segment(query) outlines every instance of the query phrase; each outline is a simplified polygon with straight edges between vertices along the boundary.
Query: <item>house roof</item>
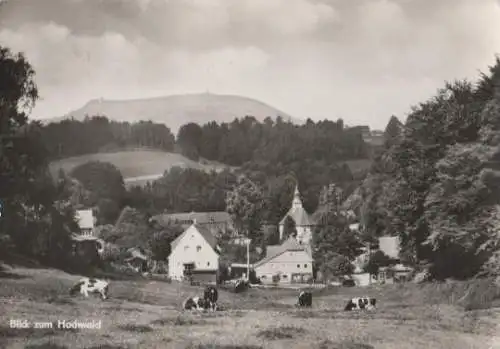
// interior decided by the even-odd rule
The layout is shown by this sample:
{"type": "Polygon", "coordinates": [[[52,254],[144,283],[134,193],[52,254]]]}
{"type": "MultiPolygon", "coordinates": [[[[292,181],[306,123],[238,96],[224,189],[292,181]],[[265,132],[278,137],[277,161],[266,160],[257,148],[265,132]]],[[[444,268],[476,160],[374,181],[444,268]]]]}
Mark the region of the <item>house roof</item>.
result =
{"type": "Polygon", "coordinates": [[[292,200],[292,205],[290,209],[280,222],[279,225],[284,225],[287,217],[292,218],[296,226],[310,226],[314,225],[313,222],[313,218],[307,213],[303,207],[298,188],[298,186],[295,187],[293,202],[292,200]]]}
{"type": "Polygon", "coordinates": [[[203,237],[206,241],[214,250],[214,251],[218,252],[217,240],[210,230],[198,224],[193,224],[188,228],[180,235],[173,241],[171,243],[171,249],[173,250],[177,247],[179,243],[184,237],[187,234],[188,230],[192,227],[196,229],[203,237]]]}
{"type": "Polygon", "coordinates": [[[381,251],[388,256],[392,258],[399,258],[400,246],[398,237],[386,236],[384,237],[380,237],[379,240],[379,250],[381,251]]]}
{"type": "Polygon", "coordinates": [[[137,248],[129,248],[127,252],[132,256],[126,259],[129,260],[134,259],[136,258],[144,260],[148,260],[147,256],[146,256],[137,248]]]}
{"type": "Polygon", "coordinates": [[[181,221],[185,221],[196,222],[197,224],[220,223],[227,223],[231,222],[231,217],[227,212],[223,211],[217,211],[215,212],[196,212],[182,213],[162,214],[152,217],[152,220],[160,224],[167,224],[170,222],[181,221]]]}
{"type": "Polygon", "coordinates": [[[257,267],[266,263],[285,252],[290,251],[304,251],[311,255],[311,252],[308,246],[299,244],[296,239],[291,237],[281,245],[268,246],[267,249],[266,257],[253,265],[257,267]]]}
{"type": "Polygon", "coordinates": [[[94,217],[93,213],[91,209],[87,209],[89,210],[78,210],[77,209],[75,218],[77,219],[80,229],[93,229],[94,227],[94,217]]]}

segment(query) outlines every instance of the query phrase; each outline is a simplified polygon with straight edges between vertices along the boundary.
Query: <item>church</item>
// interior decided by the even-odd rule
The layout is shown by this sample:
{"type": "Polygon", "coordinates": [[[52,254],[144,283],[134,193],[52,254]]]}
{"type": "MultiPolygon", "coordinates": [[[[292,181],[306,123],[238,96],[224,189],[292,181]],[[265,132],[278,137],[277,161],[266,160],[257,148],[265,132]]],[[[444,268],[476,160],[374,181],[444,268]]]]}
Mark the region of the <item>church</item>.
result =
{"type": "Polygon", "coordinates": [[[297,233],[296,237],[288,237],[281,245],[267,246],[266,255],[263,259],[255,264],[254,268],[256,275],[264,283],[303,283],[313,279],[313,263],[311,243],[314,226],[314,222],[311,216],[307,213],[303,207],[298,187],[296,187],[294,193],[292,204],[290,209],[279,223],[279,229],[280,241],[282,241],[285,227],[286,218],[290,217],[295,223],[297,233]]]}
{"type": "Polygon", "coordinates": [[[295,223],[297,234],[296,240],[299,244],[310,245],[314,226],[314,222],[313,218],[309,215],[303,207],[302,201],[300,197],[300,193],[297,185],[295,188],[294,195],[291,207],[289,211],[285,215],[282,219],[279,224],[279,231],[280,241],[282,241],[285,228],[285,224],[287,217],[290,217],[295,223]]]}

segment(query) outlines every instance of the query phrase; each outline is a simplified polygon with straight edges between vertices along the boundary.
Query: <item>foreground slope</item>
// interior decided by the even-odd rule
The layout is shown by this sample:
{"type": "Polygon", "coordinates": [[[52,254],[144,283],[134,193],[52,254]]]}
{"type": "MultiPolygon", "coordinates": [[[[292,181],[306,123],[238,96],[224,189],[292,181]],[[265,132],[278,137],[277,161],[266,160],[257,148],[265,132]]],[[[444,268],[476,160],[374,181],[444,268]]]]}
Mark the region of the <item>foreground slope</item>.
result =
{"type": "MultiPolygon", "coordinates": [[[[258,121],[262,121],[269,116],[274,118],[280,115],[283,119],[298,123],[302,122],[292,118],[285,113],[269,105],[254,99],[231,95],[206,94],[194,94],[176,95],[144,99],[124,100],[107,100],[103,99],[91,100],[83,107],[67,114],[63,118],[73,117],[78,120],[83,120],[86,115],[90,116],[99,114],[104,115],[113,120],[118,121],[137,122],[141,120],[150,120],[154,122],[166,124],[175,134],[182,125],[191,122],[203,124],[213,121],[220,123],[233,121],[237,117],[242,118],[247,115],[253,115],[258,121]]],[[[61,120],[59,118],[50,121],[61,120]]]]}
{"type": "Polygon", "coordinates": [[[124,179],[126,184],[140,185],[152,180],[156,179],[162,176],[165,171],[176,166],[186,168],[191,168],[208,171],[212,170],[216,171],[230,167],[219,163],[206,161],[196,162],[185,157],[180,154],[149,150],[133,150],[128,151],[124,151],[105,153],[98,153],[79,156],[58,160],[50,163],[49,167],[52,174],[57,175],[58,171],[61,169],[68,173],[74,168],[87,162],[94,161],[109,162],[119,169],[124,179]]]}
{"type": "Polygon", "coordinates": [[[431,305],[414,299],[401,299],[391,285],[381,289],[341,289],[314,296],[313,309],[296,309],[293,305],[297,291],[251,289],[247,294],[233,294],[221,290],[219,299],[224,310],[216,313],[192,314],[179,310],[184,297],[202,293],[201,287],[186,286],[182,284],[148,280],[126,281],[111,281],[111,298],[105,302],[95,298],[69,298],[67,291],[69,286],[80,277],[55,270],[17,268],[0,274],[0,330],[0,347],[8,349],[25,348],[78,349],[116,348],[237,349],[281,348],[296,349],[308,348],[379,349],[401,349],[498,348],[497,322],[500,318],[499,312],[493,309],[467,312],[458,307],[444,304],[431,305]],[[60,320],[101,321],[101,329],[60,330],[56,327],[40,329],[14,329],[9,326],[10,318],[48,323],[60,320]],[[347,298],[361,293],[378,297],[380,304],[376,312],[368,313],[342,312],[342,306],[347,298]]]}

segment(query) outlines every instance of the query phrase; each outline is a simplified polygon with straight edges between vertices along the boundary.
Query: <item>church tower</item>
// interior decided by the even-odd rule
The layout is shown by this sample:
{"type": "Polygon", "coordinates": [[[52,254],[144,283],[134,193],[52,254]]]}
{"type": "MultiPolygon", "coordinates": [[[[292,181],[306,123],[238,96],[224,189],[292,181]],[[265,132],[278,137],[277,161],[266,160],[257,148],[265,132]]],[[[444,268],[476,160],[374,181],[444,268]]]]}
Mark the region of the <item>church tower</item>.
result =
{"type": "Polygon", "coordinates": [[[295,227],[297,231],[297,235],[296,239],[298,243],[308,245],[311,243],[313,226],[314,226],[312,217],[310,217],[303,207],[303,205],[298,187],[297,185],[294,191],[294,195],[290,209],[280,222],[279,225],[280,240],[283,240],[284,229],[286,218],[289,217],[295,222],[295,227]]]}

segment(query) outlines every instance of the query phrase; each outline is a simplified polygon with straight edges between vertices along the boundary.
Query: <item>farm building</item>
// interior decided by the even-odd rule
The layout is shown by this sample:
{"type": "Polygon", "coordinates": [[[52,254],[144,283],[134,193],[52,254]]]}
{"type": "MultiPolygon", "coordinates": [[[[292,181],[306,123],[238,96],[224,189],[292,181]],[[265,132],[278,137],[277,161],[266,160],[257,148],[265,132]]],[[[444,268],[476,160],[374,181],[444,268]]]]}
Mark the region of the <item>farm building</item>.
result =
{"type": "Polygon", "coordinates": [[[168,258],[168,264],[169,276],[175,280],[182,280],[189,276],[206,280],[216,280],[219,266],[219,255],[220,251],[215,236],[207,228],[199,225],[195,222],[188,227],[184,232],[171,243],[171,253],[168,258]]]}
{"type": "Polygon", "coordinates": [[[302,201],[300,197],[300,193],[297,186],[296,186],[292,203],[290,210],[286,214],[282,219],[279,224],[279,229],[280,241],[282,240],[285,228],[285,223],[288,216],[295,222],[295,226],[297,233],[297,241],[304,244],[310,244],[312,237],[312,232],[315,225],[312,216],[309,215],[303,207],[302,201]]]}
{"type": "Polygon", "coordinates": [[[271,283],[276,282],[279,277],[279,283],[301,283],[308,282],[313,276],[313,261],[310,246],[301,244],[291,237],[281,245],[267,247],[266,257],[253,265],[257,277],[264,283],[271,283]]]}
{"type": "Polygon", "coordinates": [[[221,211],[216,212],[198,212],[182,213],[162,214],[154,216],[150,219],[151,222],[155,222],[160,225],[165,225],[171,223],[178,224],[186,228],[196,222],[197,226],[210,230],[213,235],[216,235],[220,233],[226,233],[233,229],[233,224],[230,216],[227,212],[221,211]]]}
{"type": "Polygon", "coordinates": [[[96,219],[91,209],[86,210],[76,210],[76,217],[81,233],[73,233],[71,238],[73,242],[73,253],[77,254],[82,256],[88,254],[93,254],[93,250],[96,249],[99,255],[103,252],[104,248],[104,241],[98,238],[95,234],[95,223],[96,219]]]}

